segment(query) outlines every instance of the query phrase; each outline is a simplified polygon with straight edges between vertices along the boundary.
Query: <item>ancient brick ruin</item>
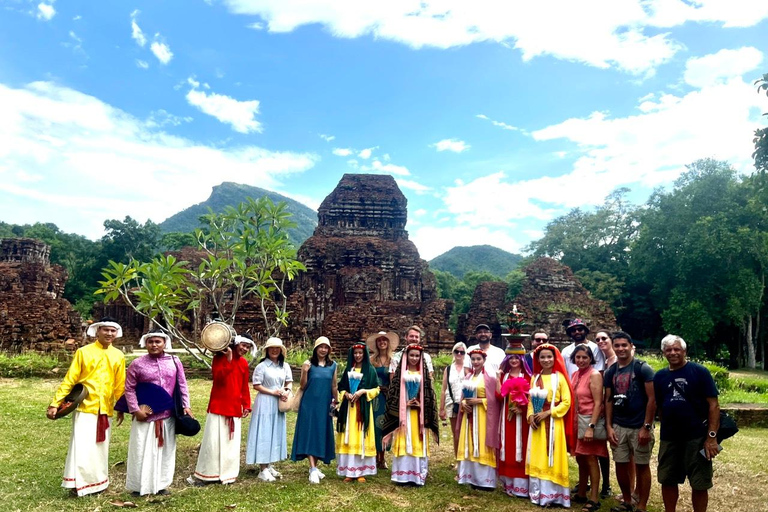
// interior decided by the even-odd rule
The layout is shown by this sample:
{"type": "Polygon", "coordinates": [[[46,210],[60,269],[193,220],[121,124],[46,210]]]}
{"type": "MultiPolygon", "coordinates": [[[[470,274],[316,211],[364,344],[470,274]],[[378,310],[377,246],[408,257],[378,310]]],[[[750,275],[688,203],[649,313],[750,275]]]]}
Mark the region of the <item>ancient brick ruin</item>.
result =
{"type": "Polygon", "coordinates": [[[472,331],[477,323],[488,323],[494,334],[494,343],[500,344],[501,323],[496,313],[506,314],[516,303],[521,309],[529,326],[524,330],[529,333],[542,328],[549,334],[550,340],[556,343],[570,343],[562,325],[564,319],[578,317],[583,318],[592,331],[598,328],[617,330],[616,318],[610,307],[606,302],[593,298],[574,275],[570,268],[550,258],[541,257],[525,268],[526,277],[521,292],[510,302],[506,302],[507,284],[502,282],[485,282],[479,283],[474,293],[469,312],[460,316],[457,331],[457,339],[466,340],[472,338],[472,331]]]}
{"type": "Polygon", "coordinates": [[[407,221],[407,200],[392,177],[383,175],[345,174],[335,189],[325,198],[318,211],[318,226],[313,235],[299,249],[298,256],[308,269],[292,283],[289,307],[292,312],[290,327],[291,338],[312,340],[321,335],[328,335],[337,350],[342,350],[378,330],[393,330],[401,334],[410,324],[418,324],[425,330],[429,350],[450,347],[453,336],[448,330],[447,325],[453,302],[437,298],[436,280],[404,229],[407,221]]]}
{"type": "Polygon", "coordinates": [[[82,340],[81,317],[62,296],[68,275],[65,269],[59,265],[51,265],[49,261],[50,247],[39,240],[24,238],[8,238],[0,240],[0,349],[17,351],[29,349],[47,351],[64,346],[66,339],[82,340]]]}

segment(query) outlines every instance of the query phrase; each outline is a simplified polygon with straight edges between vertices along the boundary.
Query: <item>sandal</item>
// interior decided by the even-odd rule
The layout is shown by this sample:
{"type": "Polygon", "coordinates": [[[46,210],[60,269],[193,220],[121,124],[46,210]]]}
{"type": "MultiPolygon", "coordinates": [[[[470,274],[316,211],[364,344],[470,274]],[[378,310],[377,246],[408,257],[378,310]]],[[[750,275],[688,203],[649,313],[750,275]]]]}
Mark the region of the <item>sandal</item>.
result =
{"type": "Polygon", "coordinates": [[[600,504],[601,503],[590,500],[588,500],[584,505],[581,510],[583,511],[581,512],[595,512],[600,509],[600,504]]]}
{"type": "Polygon", "coordinates": [[[635,512],[635,506],[630,503],[621,502],[618,506],[611,508],[611,512],[635,512]]]}
{"type": "Polygon", "coordinates": [[[577,494],[571,496],[571,500],[573,503],[577,503],[581,504],[582,503],[586,503],[590,500],[585,496],[580,496],[577,494]]]}

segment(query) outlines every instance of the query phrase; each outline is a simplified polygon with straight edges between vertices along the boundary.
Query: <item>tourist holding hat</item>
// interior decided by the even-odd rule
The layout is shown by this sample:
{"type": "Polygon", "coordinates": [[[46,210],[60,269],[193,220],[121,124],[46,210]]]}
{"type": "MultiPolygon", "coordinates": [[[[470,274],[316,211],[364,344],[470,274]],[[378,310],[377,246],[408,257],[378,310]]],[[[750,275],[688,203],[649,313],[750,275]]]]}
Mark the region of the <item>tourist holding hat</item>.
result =
{"type": "Polygon", "coordinates": [[[212,366],[213,385],[211,391],[203,437],[194,474],[186,479],[190,485],[200,485],[217,482],[228,484],[235,482],[240,470],[241,419],[247,417],[251,410],[249,383],[249,367],[244,355],[255,352],[255,343],[248,334],[235,336],[233,344],[213,357],[212,366]]]}
{"type": "Polygon", "coordinates": [[[338,394],[337,381],[337,363],[330,358],[331,345],[328,337],[320,336],[315,342],[311,359],[303,362],[300,384],[303,394],[298,412],[292,450],[291,459],[297,461],[308,458],[310,463],[309,480],[311,484],[319,484],[324,475],[317,466],[318,459],[329,465],[335,457],[335,443],[332,418],[330,410],[335,407],[335,398],[338,394]]]}
{"type": "Polygon", "coordinates": [[[254,370],[252,379],[253,387],[258,393],[254,401],[247,441],[246,454],[246,464],[259,464],[261,470],[257,478],[271,483],[282,476],[271,464],[287,458],[286,423],[286,414],[278,409],[278,401],[287,401],[292,387],[293,377],[289,365],[285,363],[286,349],[281,339],[276,337],[270,337],[264,346],[264,356],[254,370]]]}
{"type": "Polygon", "coordinates": [[[377,453],[376,460],[378,469],[386,469],[385,452],[382,446],[382,439],[381,424],[386,413],[386,398],[390,382],[389,367],[394,353],[399,343],[399,336],[393,332],[380,331],[371,335],[365,341],[371,357],[371,363],[376,371],[379,381],[381,393],[378,399],[374,401],[375,440],[377,453]]]}
{"type": "Polygon", "coordinates": [[[114,340],[122,336],[122,328],[113,318],[105,317],[101,321],[91,324],[87,330],[87,335],[96,338],[94,342],[77,350],[73,360],[46,413],[48,419],[56,419],[58,410],[75,385],[81,384],[87,393],[73,414],[73,428],[65,466],[62,487],[69,488],[78,496],[101,492],[109,486],[108,467],[108,452],[110,437],[110,421],[116,401],[123,395],[125,383],[125,361],[123,353],[111,345],[114,340]]]}
{"type": "MultiPolygon", "coordinates": [[[[468,348],[468,354],[475,350],[481,350],[486,354],[485,363],[485,368],[487,372],[495,377],[497,371],[506,354],[504,350],[491,344],[492,334],[490,327],[486,324],[479,324],[475,327],[474,334],[477,344],[473,345],[468,348]]],[[[468,356],[465,360],[465,367],[469,369],[471,366],[470,359],[468,356]]]]}
{"type": "Polygon", "coordinates": [[[128,448],[127,463],[126,488],[137,495],[156,494],[167,494],[174,477],[176,452],[176,438],[173,393],[178,381],[185,413],[191,415],[188,387],[183,367],[179,359],[165,353],[171,344],[171,337],[163,331],[155,330],[144,334],[140,340],[139,347],[146,347],[148,353],[133,360],[127,370],[125,392],[127,409],[133,416],[128,448]]]}

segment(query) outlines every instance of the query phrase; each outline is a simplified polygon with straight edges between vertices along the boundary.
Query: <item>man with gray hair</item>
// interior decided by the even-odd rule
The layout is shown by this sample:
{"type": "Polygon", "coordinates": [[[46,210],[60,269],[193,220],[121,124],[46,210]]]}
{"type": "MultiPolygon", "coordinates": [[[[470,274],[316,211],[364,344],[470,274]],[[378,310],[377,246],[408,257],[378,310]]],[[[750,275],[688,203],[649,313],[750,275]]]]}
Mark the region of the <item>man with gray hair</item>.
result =
{"type": "Polygon", "coordinates": [[[660,436],[661,441],[658,459],[658,480],[662,487],[662,495],[665,512],[675,512],[679,494],[678,486],[688,479],[692,489],[693,512],[706,512],[708,503],[708,489],[712,487],[712,459],[717,456],[721,448],[716,440],[719,426],[719,414],[718,391],[710,372],[703,366],[686,360],[687,346],[681,337],[669,334],[661,340],[661,349],[670,366],[656,372],[653,383],[661,425],[660,436]]]}

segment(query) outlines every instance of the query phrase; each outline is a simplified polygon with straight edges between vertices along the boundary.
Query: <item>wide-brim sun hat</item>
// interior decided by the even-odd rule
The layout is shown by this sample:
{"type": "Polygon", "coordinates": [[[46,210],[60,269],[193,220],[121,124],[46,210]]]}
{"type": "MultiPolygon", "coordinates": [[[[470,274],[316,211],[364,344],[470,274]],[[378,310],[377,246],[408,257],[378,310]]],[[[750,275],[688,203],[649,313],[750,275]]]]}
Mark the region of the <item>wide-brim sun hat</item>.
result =
{"type": "Polygon", "coordinates": [[[376,341],[380,338],[384,337],[388,339],[389,347],[389,351],[394,351],[399,344],[399,337],[396,333],[392,332],[379,331],[378,333],[370,335],[366,340],[366,344],[369,351],[376,352],[377,348],[376,341]]]}
{"type": "Polygon", "coordinates": [[[269,337],[263,348],[265,356],[268,356],[268,349],[275,347],[279,347],[284,357],[287,357],[287,350],[283,343],[281,339],[276,337],[269,337]]]}
{"type": "Polygon", "coordinates": [[[583,319],[579,318],[575,318],[573,319],[568,319],[563,322],[565,329],[566,334],[570,335],[570,331],[576,327],[582,327],[586,330],[585,334],[589,334],[591,332],[583,319]]]}
{"type": "Polygon", "coordinates": [[[329,339],[325,336],[319,336],[315,341],[313,347],[313,352],[318,346],[323,345],[327,345],[331,350],[331,344],[329,339]]]}

